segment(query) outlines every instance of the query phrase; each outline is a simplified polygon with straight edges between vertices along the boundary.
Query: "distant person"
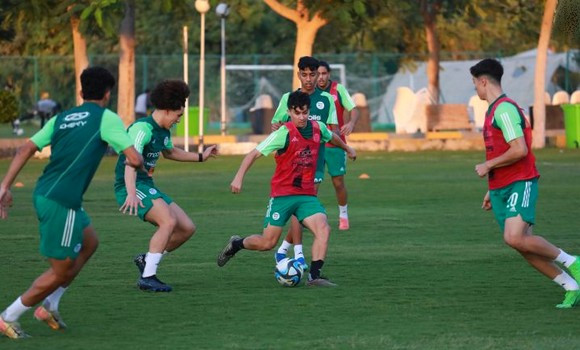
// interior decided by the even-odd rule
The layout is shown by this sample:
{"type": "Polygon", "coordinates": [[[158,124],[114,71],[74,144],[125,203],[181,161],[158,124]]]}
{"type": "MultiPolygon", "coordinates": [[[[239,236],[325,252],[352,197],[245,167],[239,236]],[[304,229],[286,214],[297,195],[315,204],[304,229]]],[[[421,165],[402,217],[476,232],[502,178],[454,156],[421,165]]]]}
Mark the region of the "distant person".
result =
{"type": "Polygon", "coordinates": [[[532,227],[535,222],[535,210],[538,193],[538,180],[540,175],[535,166],[535,157],[531,150],[532,130],[520,107],[503,92],[501,85],[503,70],[501,63],[494,59],[485,59],[470,68],[473,82],[479,98],[486,101],[490,104],[485,117],[483,132],[486,154],[486,161],[475,166],[476,173],[481,177],[488,177],[488,190],[483,199],[482,209],[493,211],[503,233],[504,241],[524,257],[530,265],[565,289],[566,293],[563,301],[555,307],[559,308],[570,308],[580,303],[580,289],[578,283],[580,279],[580,261],[577,256],[570,255],[543,238],[532,233],[532,227]],[[558,267],[554,262],[560,263],[569,270],[573,277],[558,267]]]}
{"type": "Polygon", "coordinates": [[[142,153],[145,164],[144,170],[138,170],[126,165],[125,155],[120,155],[115,170],[115,195],[121,211],[137,216],[155,226],[155,231],[150,240],[147,252],[137,255],[134,261],[139,271],[138,287],[142,290],[156,292],[170,292],[172,287],[157,279],[157,268],[164,256],[178,248],[192,237],[196,230],[194,223],[184,210],[166,194],[157,187],[152,179],[159,157],[181,162],[203,162],[217,154],[216,146],[210,146],[202,153],[187,152],[182,149],[174,147],[171,140],[171,129],[182,117],[186,100],[190,92],[188,85],[182,80],[165,80],[158,84],[151,93],[151,99],[155,109],[150,116],[139,119],[129,126],[128,132],[138,152],[142,153]]]}
{"type": "Polygon", "coordinates": [[[137,96],[135,107],[135,114],[136,120],[148,116],[148,112],[150,107],[151,107],[150,96],[150,91],[151,90],[147,89],[141,94],[137,96]]]}
{"type": "Polygon", "coordinates": [[[84,195],[109,145],[125,155],[129,166],[142,167],[143,159],[134,147],[119,116],[106,107],[110,99],[111,91],[115,84],[115,79],[109,71],[100,67],[90,67],[83,71],[80,78],[82,89],[83,104],[64,112],[49,120],[45,126],[20,147],[0,185],[0,219],[6,219],[13,199],[10,188],[20,171],[35,152],[48,145],[52,146],[52,154],[49,162],[36,184],[33,200],[40,226],[40,253],[48,259],[50,267],[37,278],[28,289],[0,314],[0,333],[12,339],[29,337],[20,327],[18,320],[28,310],[42,301],[34,313],[35,318],[46,323],[51,328],[57,330],[67,328],[58,311],[61,297],[96,250],[98,245],[98,237],[82,204],[84,195]]]}
{"type": "MultiPolygon", "coordinates": [[[[345,87],[341,84],[330,79],[331,68],[327,62],[323,61],[319,61],[320,65],[318,69],[319,74],[317,88],[330,94],[334,100],[337,115],[339,136],[346,144],[346,136],[351,134],[358,119],[358,112],[350,113],[357,108],[354,102],[345,87]],[[349,122],[345,123],[345,117],[349,117],[349,122]]],[[[348,230],[350,227],[349,222],[347,201],[348,197],[347,191],[344,180],[344,176],[346,173],[346,154],[342,149],[335,147],[331,144],[327,144],[325,150],[324,159],[335,190],[339,212],[339,230],[348,230]]]]}
{"type": "Polygon", "coordinates": [[[39,115],[41,123],[41,128],[43,128],[47,120],[51,118],[57,111],[58,105],[55,101],[50,98],[50,94],[46,91],[41,93],[40,99],[36,105],[36,110],[39,115]]]}

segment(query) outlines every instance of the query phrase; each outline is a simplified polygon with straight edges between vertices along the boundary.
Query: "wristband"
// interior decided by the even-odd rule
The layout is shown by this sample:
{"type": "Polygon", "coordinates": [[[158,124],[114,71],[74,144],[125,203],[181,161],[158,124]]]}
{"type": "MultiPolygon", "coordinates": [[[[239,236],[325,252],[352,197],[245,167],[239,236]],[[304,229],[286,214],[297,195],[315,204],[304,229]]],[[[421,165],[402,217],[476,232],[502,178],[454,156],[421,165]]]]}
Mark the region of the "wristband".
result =
{"type": "Polygon", "coordinates": [[[203,162],[203,155],[202,153],[198,153],[198,158],[199,156],[198,161],[199,162],[203,162]]]}

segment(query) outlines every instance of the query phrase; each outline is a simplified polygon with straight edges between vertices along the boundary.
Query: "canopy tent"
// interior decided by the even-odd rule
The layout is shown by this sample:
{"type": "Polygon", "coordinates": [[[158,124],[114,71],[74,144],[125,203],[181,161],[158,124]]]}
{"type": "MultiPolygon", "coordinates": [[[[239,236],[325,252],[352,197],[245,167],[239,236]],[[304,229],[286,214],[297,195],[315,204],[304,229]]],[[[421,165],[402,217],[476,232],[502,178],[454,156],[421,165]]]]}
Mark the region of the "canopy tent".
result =
{"type": "MultiPolygon", "coordinates": [[[[502,79],[502,86],[505,92],[525,109],[533,104],[534,96],[533,87],[537,50],[533,49],[510,57],[505,57],[500,59],[504,68],[504,75],[502,79]]],[[[469,60],[467,61],[446,61],[440,62],[440,103],[457,103],[466,104],[475,93],[470,74],[468,69],[480,60],[469,60]]],[[[380,108],[389,112],[387,113],[379,113],[379,123],[390,123],[394,121],[392,110],[395,103],[398,87],[408,87],[415,92],[427,87],[426,62],[418,62],[414,71],[402,68],[395,75],[388,87],[380,108]]],[[[567,68],[572,71],[579,72],[580,68],[571,55],[567,63],[567,53],[548,53],[546,72],[546,90],[551,94],[562,89],[552,83],[551,78],[559,67],[567,68]]]]}

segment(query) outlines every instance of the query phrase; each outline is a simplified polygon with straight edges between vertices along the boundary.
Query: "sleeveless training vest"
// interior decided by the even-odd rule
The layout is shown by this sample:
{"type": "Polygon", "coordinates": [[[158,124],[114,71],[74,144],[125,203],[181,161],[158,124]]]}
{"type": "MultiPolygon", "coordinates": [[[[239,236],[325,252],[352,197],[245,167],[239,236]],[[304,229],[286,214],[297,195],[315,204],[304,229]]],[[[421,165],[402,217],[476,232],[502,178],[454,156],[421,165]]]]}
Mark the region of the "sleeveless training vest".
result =
{"type": "Polygon", "coordinates": [[[317,122],[312,122],[313,133],[311,139],[305,139],[291,121],[285,124],[288,129],[289,145],[287,151],[281,154],[276,154],[275,158],[276,162],[276,169],[271,181],[271,197],[276,197],[292,195],[309,195],[316,196],[316,189],[314,185],[314,179],[317,161],[319,156],[320,142],[321,135],[319,126],[317,122]]]}
{"type": "Polygon", "coordinates": [[[523,132],[528,151],[526,156],[513,164],[491,170],[488,175],[489,189],[491,190],[504,187],[516,181],[526,180],[539,177],[539,173],[535,166],[535,158],[531,149],[532,135],[532,130],[528,121],[524,116],[521,109],[516,102],[506,97],[500,97],[494,104],[491,110],[486,114],[483,131],[484,140],[486,151],[486,160],[490,160],[499,156],[506,152],[510,147],[505,140],[501,130],[493,125],[495,109],[503,102],[507,102],[513,104],[517,109],[520,116],[523,127],[523,132]]]}
{"type": "MultiPolygon", "coordinates": [[[[340,130],[344,124],[344,114],[345,108],[341,105],[339,94],[337,90],[338,83],[332,80],[330,88],[329,93],[333,98],[337,115],[338,125],[339,131],[337,132],[338,136],[342,139],[342,141],[346,143],[346,137],[340,133],[340,130]]],[[[325,145],[328,147],[337,147],[329,142],[325,145]]]]}

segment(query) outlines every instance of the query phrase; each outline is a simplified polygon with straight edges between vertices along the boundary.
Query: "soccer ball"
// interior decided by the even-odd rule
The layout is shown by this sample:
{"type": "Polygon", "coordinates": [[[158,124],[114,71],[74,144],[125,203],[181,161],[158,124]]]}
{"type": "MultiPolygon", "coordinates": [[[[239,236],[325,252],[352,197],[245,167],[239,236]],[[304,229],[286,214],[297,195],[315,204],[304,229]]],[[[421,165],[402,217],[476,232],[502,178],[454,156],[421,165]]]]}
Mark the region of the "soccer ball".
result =
{"type": "Polygon", "coordinates": [[[278,282],[283,286],[289,287],[293,287],[299,284],[301,280],[304,273],[300,263],[296,259],[286,258],[278,262],[275,269],[275,277],[278,282]]]}

